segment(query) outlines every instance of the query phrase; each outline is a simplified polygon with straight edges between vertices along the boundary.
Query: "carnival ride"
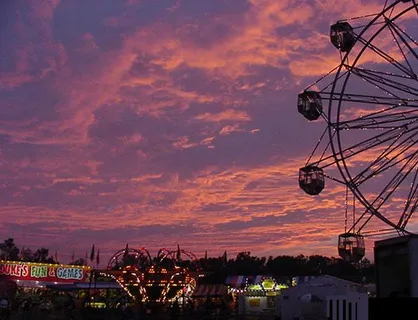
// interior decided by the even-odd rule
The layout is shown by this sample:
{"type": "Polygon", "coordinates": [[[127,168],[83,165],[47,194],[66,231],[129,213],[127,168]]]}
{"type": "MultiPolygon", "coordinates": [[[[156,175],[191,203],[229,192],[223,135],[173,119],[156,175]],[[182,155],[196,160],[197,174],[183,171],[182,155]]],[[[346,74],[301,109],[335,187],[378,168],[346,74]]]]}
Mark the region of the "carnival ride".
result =
{"type": "Polygon", "coordinates": [[[330,27],[330,40],[340,53],[340,63],[328,73],[315,82],[298,95],[298,111],[309,121],[323,120],[326,126],[305,165],[299,171],[299,187],[310,195],[319,195],[325,187],[326,178],[346,186],[346,203],[349,191],[353,197],[353,224],[348,224],[347,209],[345,215],[345,232],[339,235],[338,246],[339,255],[346,261],[359,262],[365,254],[364,236],[395,234],[401,235],[412,233],[406,228],[418,205],[418,75],[418,30],[417,26],[418,0],[398,0],[388,4],[387,0],[379,13],[338,21],[330,27]],[[355,214],[355,200],[363,206],[361,214],[355,214]]]}
{"type": "Polygon", "coordinates": [[[152,258],[150,252],[145,248],[136,249],[127,247],[118,251],[110,258],[106,270],[100,271],[99,275],[103,277],[109,277],[115,280],[126,293],[129,296],[133,299],[145,302],[158,302],[162,303],[169,302],[176,298],[184,298],[192,293],[196,285],[195,277],[200,268],[196,257],[193,253],[179,248],[172,250],[165,248],[159,250],[156,257],[152,258]]]}

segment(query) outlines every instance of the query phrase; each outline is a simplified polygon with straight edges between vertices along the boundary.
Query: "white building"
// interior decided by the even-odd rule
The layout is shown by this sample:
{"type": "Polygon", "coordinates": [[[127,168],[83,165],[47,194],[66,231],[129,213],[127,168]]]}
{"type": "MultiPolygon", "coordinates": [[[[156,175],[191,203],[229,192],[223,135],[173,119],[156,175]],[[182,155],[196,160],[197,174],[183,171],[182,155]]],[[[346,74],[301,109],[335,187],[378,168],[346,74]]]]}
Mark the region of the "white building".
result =
{"type": "Polygon", "coordinates": [[[365,320],[368,316],[368,300],[367,289],[362,285],[327,275],[321,275],[305,283],[283,290],[282,294],[278,297],[277,306],[277,314],[284,320],[323,319],[328,319],[365,320]],[[345,311],[346,317],[341,317],[345,311]],[[352,318],[347,318],[349,314],[352,318]]]}
{"type": "Polygon", "coordinates": [[[350,292],[344,295],[334,295],[326,297],[327,303],[327,319],[332,320],[344,319],[349,320],[367,320],[369,315],[368,306],[368,301],[369,297],[367,293],[350,292]]]}

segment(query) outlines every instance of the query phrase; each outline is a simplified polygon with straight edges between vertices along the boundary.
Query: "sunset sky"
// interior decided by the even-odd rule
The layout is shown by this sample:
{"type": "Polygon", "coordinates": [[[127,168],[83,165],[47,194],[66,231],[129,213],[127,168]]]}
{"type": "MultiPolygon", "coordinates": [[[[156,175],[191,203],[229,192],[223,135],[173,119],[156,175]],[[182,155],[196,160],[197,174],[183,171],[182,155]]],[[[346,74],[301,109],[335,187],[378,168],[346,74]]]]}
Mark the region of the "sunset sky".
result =
{"type": "MultiPolygon", "coordinates": [[[[1,241],[11,236],[19,248],[25,246],[35,250],[42,246],[58,252],[59,261],[68,263],[72,254],[83,258],[93,244],[99,249],[103,266],[114,252],[125,247],[146,247],[153,256],[162,247],[175,249],[178,245],[202,258],[206,249],[209,256],[221,256],[227,249],[230,259],[243,250],[259,256],[290,254],[337,256],[336,246],[338,234],[344,232],[345,187],[331,180],[319,197],[308,196],[298,187],[298,171],[305,163],[326,124],[309,122],[296,111],[297,94],[340,62],[340,52],[329,42],[329,26],[338,20],[382,11],[384,1],[366,1],[306,0],[298,1],[250,0],[1,0],[0,7],[0,191],[1,241]]],[[[367,255],[372,256],[373,243],[369,240],[367,255]]]]}

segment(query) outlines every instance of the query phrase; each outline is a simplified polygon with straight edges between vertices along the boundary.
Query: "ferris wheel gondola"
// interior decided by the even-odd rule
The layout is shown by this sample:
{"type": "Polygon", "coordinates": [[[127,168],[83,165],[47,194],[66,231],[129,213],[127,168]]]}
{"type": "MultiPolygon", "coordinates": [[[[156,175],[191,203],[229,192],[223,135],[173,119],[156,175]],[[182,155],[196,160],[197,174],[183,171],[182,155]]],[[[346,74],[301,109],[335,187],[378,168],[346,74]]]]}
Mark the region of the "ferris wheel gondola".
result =
{"type": "Polygon", "coordinates": [[[319,195],[325,187],[325,179],[329,178],[346,186],[363,208],[362,213],[358,215],[349,228],[339,236],[338,251],[342,258],[349,261],[358,262],[365,254],[364,236],[376,233],[372,229],[377,226],[377,231],[392,231],[399,234],[408,234],[407,225],[418,206],[418,44],[418,31],[415,27],[418,20],[418,2],[414,0],[410,1],[399,0],[385,5],[380,13],[335,22],[330,28],[330,42],[340,51],[341,63],[298,95],[298,112],[311,122],[323,120],[326,125],[322,136],[304,167],[299,169],[299,186],[310,195],[319,195]],[[331,168],[336,168],[338,173],[333,175],[331,168]]]}

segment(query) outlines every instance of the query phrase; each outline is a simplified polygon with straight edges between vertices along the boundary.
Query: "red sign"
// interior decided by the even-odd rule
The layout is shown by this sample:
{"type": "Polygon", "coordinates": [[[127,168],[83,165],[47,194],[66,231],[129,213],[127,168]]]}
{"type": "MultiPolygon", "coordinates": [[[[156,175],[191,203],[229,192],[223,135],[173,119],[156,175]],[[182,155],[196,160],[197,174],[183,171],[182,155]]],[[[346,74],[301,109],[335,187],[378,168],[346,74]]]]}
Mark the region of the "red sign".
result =
{"type": "Polygon", "coordinates": [[[37,263],[14,261],[0,261],[0,275],[7,275],[10,279],[19,280],[45,281],[52,282],[71,282],[86,281],[91,267],[84,266],[68,265],[37,263]]]}

